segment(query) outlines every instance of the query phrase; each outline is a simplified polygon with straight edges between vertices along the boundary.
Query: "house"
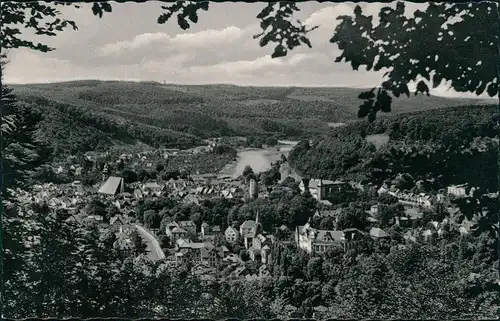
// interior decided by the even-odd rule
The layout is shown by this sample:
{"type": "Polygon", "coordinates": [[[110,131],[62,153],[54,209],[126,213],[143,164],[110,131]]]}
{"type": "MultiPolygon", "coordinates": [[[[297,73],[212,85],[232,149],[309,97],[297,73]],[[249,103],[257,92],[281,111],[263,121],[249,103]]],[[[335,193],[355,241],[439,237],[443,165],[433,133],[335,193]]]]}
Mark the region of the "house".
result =
{"type": "Polygon", "coordinates": [[[417,208],[410,207],[406,207],[408,208],[405,208],[405,214],[408,219],[410,223],[412,223],[417,220],[422,218],[423,216],[423,212],[417,208]]]}
{"type": "Polygon", "coordinates": [[[254,261],[260,258],[263,263],[266,264],[269,262],[270,258],[271,247],[274,242],[274,237],[271,235],[266,236],[262,229],[262,226],[259,221],[259,213],[257,213],[255,221],[249,220],[244,222],[240,227],[240,232],[244,240],[245,248],[249,251],[250,259],[254,261]]]}
{"type": "Polygon", "coordinates": [[[389,192],[389,189],[387,185],[385,184],[383,185],[377,190],[377,194],[379,195],[389,192]]]}
{"type": "Polygon", "coordinates": [[[190,262],[197,263],[207,266],[211,268],[217,267],[222,261],[224,257],[224,250],[221,248],[217,248],[212,244],[208,242],[183,242],[182,246],[179,246],[179,250],[175,253],[176,263],[178,264],[190,262]]]}
{"type": "Polygon", "coordinates": [[[222,232],[221,227],[219,225],[215,225],[211,227],[211,233],[214,235],[220,235],[222,232]]]}
{"type": "Polygon", "coordinates": [[[399,202],[405,205],[408,205],[416,207],[424,207],[428,208],[432,206],[431,200],[431,196],[423,193],[417,194],[409,193],[405,193],[398,190],[394,191],[390,191],[387,193],[397,198],[399,202]]]}
{"type": "Polygon", "coordinates": [[[120,194],[124,192],[124,179],[120,177],[118,177],[110,176],[99,190],[98,192],[99,194],[110,195],[115,195],[120,194]]]}
{"type": "Polygon", "coordinates": [[[196,225],[193,221],[189,220],[187,221],[180,221],[178,222],[178,226],[183,229],[192,234],[196,235],[196,225]]]}
{"type": "Polygon", "coordinates": [[[122,230],[124,229],[121,227],[129,225],[131,222],[131,221],[129,217],[118,214],[111,218],[109,223],[110,227],[115,231],[122,230]]]}
{"type": "Polygon", "coordinates": [[[239,234],[238,230],[231,226],[229,226],[225,231],[225,238],[229,243],[233,243],[237,241],[239,238],[239,234]]]}
{"type": "Polygon", "coordinates": [[[326,206],[333,206],[333,203],[329,202],[331,201],[325,200],[321,200],[317,203],[319,203],[326,206]]]}
{"type": "Polygon", "coordinates": [[[163,187],[158,184],[159,183],[153,182],[148,182],[144,184],[143,183],[142,190],[145,192],[151,194],[158,194],[162,192],[163,187]]]}
{"type": "Polygon", "coordinates": [[[468,185],[466,184],[463,184],[459,185],[452,185],[447,187],[447,192],[449,195],[453,195],[457,197],[462,197],[467,196],[467,189],[468,185]]]}
{"type": "Polygon", "coordinates": [[[202,200],[203,200],[200,196],[196,195],[186,193],[188,192],[183,192],[183,198],[183,202],[189,204],[193,203],[199,205],[202,200]]]}
{"type": "Polygon", "coordinates": [[[220,226],[217,225],[211,226],[205,222],[204,222],[201,227],[201,233],[202,237],[209,236],[216,236],[221,234],[221,230],[220,226]]]}
{"type": "Polygon", "coordinates": [[[227,190],[223,190],[221,193],[222,196],[227,199],[233,199],[234,197],[234,193],[230,192],[232,191],[227,190]]]}
{"type": "Polygon", "coordinates": [[[132,241],[128,235],[124,233],[117,233],[117,238],[112,246],[116,249],[118,249],[128,254],[129,253],[133,250],[133,246],[132,241]]]}
{"type": "Polygon", "coordinates": [[[175,242],[176,242],[180,239],[188,238],[187,237],[189,233],[186,230],[182,228],[175,222],[170,222],[172,223],[168,223],[166,227],[165,232],[168,237],[175,242]]]}
{"type": "Polygon", "coordinates": [[[378,222],[378,219],[376,218],[378,213],[378,205],[373,205],[369,208],[371,209],[365,212],[368,214],[367,219],[368,222],[372,224],[374,224],[378,222]]]}
{"type": "MultiPolygon", "coordinates": [[[[253,242],[253,238],[256,236],[256,232],[260,223],[256,222],[252,220],[246,220],[240,227],[240,234],[243,238],[244,240],[245,248],[248,250],[251,246],[253,242]]],[[[258,218],[258,213],[257,216],[258,218]]]]}
{"type": "Polygon", "coordinates": [[[339,208],[340,209],[332,210],[322,210],[318,209],[313,216],[313,217],[318,218],[331,217],[335,218],[340,214],[342,210],[339,208]]]}
{"type": "Polygon", "coordinates": [[[101,223],[103,221],[103,217],[100,215],[91,215],[87,216],[87,219],[95,221],[101,223]]]}
{"type": "Polygon", "coordinates": [[[180,250],[175,253],[175,260],[176,264],[180,265],[181,264],[185,264],[189,262],[192,262],[194,257],[194,252],[191,251],[187,248],[185,248],[180,250]]]}
{"type": "Polygon", "coordinates": [[[224,257],[224,253],[223,249],[219,248],[211,247],[203,247],[201,248],[200,249],[200,259],[201,263],[208,266],[212,268],[219,266],[219,265],[224,257]]]}
{"type": "Polygon", "coordinates": [[[376,227],[372,227],[369,233],[372,238],[377,239],[388,238],[389,236],[385,231],[381,229],[376,227]]]}
{"type": "Polygon", "coordinates": [[[254,261],[260,259],[263,264],[268,264],[271,259],[271,248],[275,238],[271,235],[267,235],[259,234],[253,239],[253,243],[249,250],[249,255],[251,260],[254,261]]]}
{"type": "Polygon", "coordinates": [[[240,226],[240,230],[239,232],[242,237],[244,237],[248,234],[252,232],[252,231],[255,226],[255,221],[251,220],[247,220],[243,222],[244,223],[240,226]]]}
{"type": "MultiPolygon", "coordinates": [[[[344,231],[328,230],[319,230],[311,227],[309,222],[302,226],[297,226],[295,236],[295,240],[298,247],[304,250],[308,253],[323,253],[334,246],[343,245],[346,240],[346,236],[344,231]]],[[[351,231],[347,231],[348,233],[351,231]]]]}
{"type": "Polygon", "coordinates": [[[305,193],[307,189],[315,199],[319,201],[330,198],[336,193],[339,193],[352,188],[350,184],[346,182],[340,181],[336,181],[317,179],[310,179],[306,187],[303,179],[299,186],[302,193],[305,193]]]}
{"type": "Polygon", "coordinates": [[[174,227],[169,231],[171,232],[170,235],[172,238],[172,239],[177,240],[182,238],[186,238],[188,235],[188,231],[185,230],[179,227],[174,227]]]}

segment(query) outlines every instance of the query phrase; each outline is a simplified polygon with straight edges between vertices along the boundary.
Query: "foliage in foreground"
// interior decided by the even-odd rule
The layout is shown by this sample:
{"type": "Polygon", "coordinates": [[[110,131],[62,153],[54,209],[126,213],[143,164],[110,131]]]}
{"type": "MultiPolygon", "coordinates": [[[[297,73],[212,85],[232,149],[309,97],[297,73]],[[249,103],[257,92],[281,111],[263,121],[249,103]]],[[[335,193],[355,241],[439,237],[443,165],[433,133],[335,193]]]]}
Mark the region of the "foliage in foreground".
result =
{"type": "Polygon", "coordinates": [[[275,260],[270,266],[271,276],[257,281],[222,279],[215,280],[200,279],[182,268],[168,267],[162,264],[140,264],[139,256],[125,256],[112,246],[112,234],[100,235],[95,225],[80,226],[65,221],[65,212],[54,213],[42,206],[25,205],[21,211],[9,207],[7,222],[6,291],[5,317],[17,318],[32,316],[43,317],[125,317],[214,318],[311,317],[314,307],[323,306],[328,309],[321,318],[417,318],[447,319],[457,317],[493,317],[498,298],[493,266],[495,255],[486,242],[487,235],[461,236],[453,227],[427,241],[419,240],[415,243],[405,243],[396,228],[390,240],[374,242],[368,239],[344,253],[342,248],[335,249],[325,257],[309,257],[292,246],[279,246],[272,249],[275,260]]]}

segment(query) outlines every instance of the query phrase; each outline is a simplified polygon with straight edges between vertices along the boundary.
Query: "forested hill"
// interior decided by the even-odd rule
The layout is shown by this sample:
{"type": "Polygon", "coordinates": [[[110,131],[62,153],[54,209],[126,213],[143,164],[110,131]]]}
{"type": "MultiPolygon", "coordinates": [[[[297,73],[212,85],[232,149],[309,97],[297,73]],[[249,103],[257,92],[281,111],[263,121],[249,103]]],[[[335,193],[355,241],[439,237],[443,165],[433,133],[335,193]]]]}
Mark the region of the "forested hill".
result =
{"type": "Polygon", "coordinates": [[[332,129],[330,133],[310,144],[305,141],[300,143],[290,152],[289,159],[291,164],[300,174],[327,179],[341,178],[378,184],[397,181],[398,174],[403,174],[412,181],[406,186],[414,186],[414,182],[421,180],[434,181],[426,187],[437,189],[448,184],[456,184],[468,182],[472,185],[495,191],[497,187],[496,176],[497,166],[496,159],[497,131],[496,126],[497,106],[466,106],[435,110],[431,113],[423,111],[383,117],[372,123],[362,122],[355,123],[339,128],[332,129]]]}
{"type": "MultiPolygon", "coordinates": [[[[42,134],[51,138],[51,144],[62,151],[86,150],[95,146],[105,147],[120,141],[127,143],[139,141],[154,146],[188,147],[199,143],[202,138],[233,135],[242,136],[256,135],[286,137],[291,139],[310,138],[329,131],[329,123],[347,122],[355,120],[360,101],[357,97],[362,90],[345,88],[243,87],[228,85],[166,85],[150,82],[84,81],[74,81],[61,83],[20,85],[12,85],[19,99],[40,109],[45,117],[41,127],[42,134]]],[[[394,100],[394,113],[400,113],[469,104],[471,100],[434,97],[413,96],[394,100]]]]}

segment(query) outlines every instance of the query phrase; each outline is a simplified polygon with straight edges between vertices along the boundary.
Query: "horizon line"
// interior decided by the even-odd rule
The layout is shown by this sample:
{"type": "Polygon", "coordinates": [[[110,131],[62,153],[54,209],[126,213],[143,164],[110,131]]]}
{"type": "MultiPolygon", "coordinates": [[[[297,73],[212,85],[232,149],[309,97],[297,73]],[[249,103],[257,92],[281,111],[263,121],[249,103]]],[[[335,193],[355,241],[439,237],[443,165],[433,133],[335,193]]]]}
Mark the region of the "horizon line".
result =
{"type": "MultiPolygon", "coordinates": [[[[278,88],[327,88],[350,89],[367,89],[378,88],[381,86],[359,86],[337,85],[315,85],[307,84],[272,85],[254,84],[217,83],[170,83],[153,80],[127,79],[128,80],[120,79],[84,79],[75,79],[59,81],[20,83],[10,82],[4,81],[5,84],[9,86],[36,85],[44,85],[59,84],[90,81],[103,82],[118,82],[141,83],[154,83],[159,85],[178,86],[224,86],[247,87],[278,88]]],[[[457,93],[457,96],[447,95],[440,95],[431,93],[430,96],[453,99],[469,99],[474,100],[478,99],[489,100],[496,100],[498,97],[490,97],[488,96],[484,97],[476,96],[471,93],[457,93]]],[[[413,92],[409,95],[412,96],[413,92]]]]}

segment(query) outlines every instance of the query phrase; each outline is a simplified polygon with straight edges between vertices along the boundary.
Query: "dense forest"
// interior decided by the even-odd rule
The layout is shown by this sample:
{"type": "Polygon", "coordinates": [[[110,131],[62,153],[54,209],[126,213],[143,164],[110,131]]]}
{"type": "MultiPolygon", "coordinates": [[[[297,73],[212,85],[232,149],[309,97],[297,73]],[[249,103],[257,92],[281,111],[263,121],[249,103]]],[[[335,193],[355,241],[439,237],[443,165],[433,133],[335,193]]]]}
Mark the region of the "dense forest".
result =
{"type": "Polygon", "coordinates": [[[435,110],[431,113],[427,112],[417,112],[379,118],[372,123],[364,122],[353,123],[343,127],[332,129],[328,135],[315,140],[310,145],[308,141],[303,141],[292,150],[288,159],[295,169],[304,175],[331,179],[342,178],[379,184],[393,180],[398,174],[409,174],[414,181],[425,180],[432,183],[429,187],[441,187],[451,184],[469,183],[494,192],[497,186],[495,173],[497,169],[496,156],[496,106],[465,106],[452,108],[435,110]]]}
{"type": "MultiPolygon", "coordinates": [[[[259,136],[264,139],[270,136],[292,139],[313,138],[329,132],[329,123],[356,121],[359,102],[357,97],[361,90],[344,88],[246,87],[227,85],[201,85],[197,86],[165,85],[149,82],[76,81],[61,83],[12,86],[19,100],[40,112],[43,118],[40,128],[40,136],[60,155],[96,149],[105,149],[113,145],[140,142],[156,147],[164,146],[185,148],[200,144],[201,139],[225,136],[259,136]]],[[[469,100],[433,97],[423,100],[419,96],[406,99],[399,99],[394,101],[394,111],[403,113],[412,110],[429,110],[434,106],[447,107],[465,104],[469,100]]]]}

